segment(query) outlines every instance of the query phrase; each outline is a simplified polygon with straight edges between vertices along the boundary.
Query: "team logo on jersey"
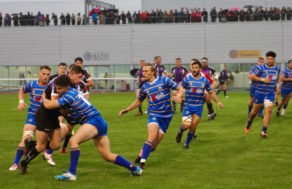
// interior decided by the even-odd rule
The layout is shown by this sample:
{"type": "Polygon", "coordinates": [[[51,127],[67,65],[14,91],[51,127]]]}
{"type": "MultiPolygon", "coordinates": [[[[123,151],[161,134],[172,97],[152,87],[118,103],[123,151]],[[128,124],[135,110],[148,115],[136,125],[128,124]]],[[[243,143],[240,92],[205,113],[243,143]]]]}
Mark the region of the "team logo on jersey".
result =
{"type": "Polygon", "coordinates": [[[162,99],[164,97],[164,93],[162,92],[155,94],[151,96],[151,100],[154,101],[162,99]]]}
{"type": "Polygon", "coordinates": [[[203,90],[199,88],[198,88],[196,92],[199,94],[203,93],[203,90]]]}
{"type": "Polygon", "coordinates": [[[35,102],[41,102],[41,97],[40,96],[36,96],[35,98],[35,102]]]}
{"type": "Polygon", "coordinates": [[[193,88],[192,92],[195,93],[197,93],[197,88],[193,88]]]}

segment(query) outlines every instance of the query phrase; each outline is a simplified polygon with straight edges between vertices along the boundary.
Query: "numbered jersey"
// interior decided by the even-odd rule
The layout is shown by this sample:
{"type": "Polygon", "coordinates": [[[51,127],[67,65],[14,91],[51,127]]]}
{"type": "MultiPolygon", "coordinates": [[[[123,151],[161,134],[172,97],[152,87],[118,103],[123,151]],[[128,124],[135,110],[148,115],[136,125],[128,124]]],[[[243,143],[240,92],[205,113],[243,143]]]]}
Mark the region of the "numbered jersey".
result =
{"type": "Polygon", "coordinates": [[[271,92],[275,92],[277,81],[280,71],[279,67],[277,66],[273,66],[275,67],[270,68],[265,64],[261,66],[261,65],[256,66],[252,73],[258,77],[265,78],[269,78],[271,82],[268,84],[261,82],[259,83],[257,89],[256,87],[256,92],[263,94],[266,94],[271,92]]]}
{"type": "Polygon", "coordinates": [[[38,80],[36,81],[31,81],[22,86],[22,91],[23,89],[24,93],[30,93],[30,106],[28,110],[28,114],[32,114],[34,115],[40,106],[42,102],[42,95],[45,90],[47,87],[47,85],[43,86],[41,86],[38,84],[38,80]]]}
{"type": "Polygon", "coordinates": [[[66,107],[69,111],[69,113],[72,119],[77,120],[78,120],[78,123],[82,124],[86,123],[89,119],[97,115],[100,115],[100,111],[99,113],[94,106],[87,100],[81,92],[71,87],[70,88],[70,89],[59,98],[58,101],[60,107],[66,107]]]}
{"type": "Polygon", "coordinates": [[[201,77],[198,79],[195,78],[192,73],[190,73],[183,79],[182,84],[182,86],[186,91],[185,97],[184,108],[195,109],[202,109],[204,104],[204,90],[206,90],[209,92],[212,90],[210,82],[206,76],[202,73],[201,72],[201,77]]]}
{"type": "Polygon", "coordinates": [[[148,113],[150,116],[166,118],[172,117],[172,109],[170,101],[170,89],[177,89],[178,85],[174,81],[167,77],[163,76],[159,77],[157,77],[152,83],[148,82],[144,82],[146,83],[142,86],[139,96],[139,100],[142,101],[147,97],[148,97],[148,102],[149,104],[148,109],[148,113]]]}

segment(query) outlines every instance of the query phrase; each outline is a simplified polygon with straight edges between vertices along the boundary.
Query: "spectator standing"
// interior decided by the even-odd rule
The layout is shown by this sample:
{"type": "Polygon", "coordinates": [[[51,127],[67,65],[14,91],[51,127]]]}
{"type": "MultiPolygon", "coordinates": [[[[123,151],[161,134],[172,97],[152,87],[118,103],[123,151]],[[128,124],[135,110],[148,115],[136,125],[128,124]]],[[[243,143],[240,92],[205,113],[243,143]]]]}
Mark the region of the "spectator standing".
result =
{"type": "Polygon", "coordinates": [[[287,12],[286,7],[282,7],[281,12],[281,18],[282,22],[284,20],[286,20],[286,16],[287,12]]]}
{"type": "Polygon", "coordinates": [[[203,20],[204,22],[208,22],[208,13],[204,7],[202,13],[203,20]]]}
{"type": "Polygon", "coordinates": [[[14,14],[13,17],[13,25],[17,27],[18,25],[19,27],[19,19],[17,14],[14,14]]]}
{"type": "Polygon", "coordinates": [[[50,21],[49,14],[46,14],[46,26],[49,26],[50,25],[50,21]]]}
{"type": "Polygon", "coordinates": [[[213,7],[211,11],[210,12],[211,22],[216,22],[216,21],[218,15],[217,14],[216,7],[213,7]]]}
{"type": "Polygon", "coordinates": [[[81,16],[80,11],[77,15],[76,20],[77,18],[77,25],[81,25],[81,16]]]}
{"type": "Polygon", "coordinates": [[[124,12],[125,11],[122,11],[121,16],[122,24],[126,24],[126,16],[124,12]]]}
{"type": "Polygon", "coordinates": [[[1,27],[3,23],[3,19],[1,11],[0,13],[0,27],[1,27]]]}
{"type": "Polygon", "coordinates": [[[58,24],[58,17],[53,13],[51,18],[52,18],[53,21],[55,26],[59,25],[58,24]]]}
{"type": "Polygon", "coordinates": [[[71,21],[72,25],[75,25],[76,21],[74,13],[72,13],[71,17],[71,21]]]}
{"type": "Polygon", "coordinates": [[[11,16],[9,14],[5,14],[4,22],[4,26],[11,26],[11,16]]]}
{"type": "Polygon", "coordinates": [[[292,9],[289,7],[287,7],[287,20],[291,20],[292,13],[292,9]]]}
{"type": "Polygon", "coordinates": [[[65,25],[66,23],[65,17],[63,13],[62,12],[60,17],[61,23],[61,25],[65,25]]]}
{"type": "Polygon", "coordinates": [[[66,25],[70,25],[70,19],[71,21],[70,15],[68,12],[66,15],[66,25]]]}
{"type": "Polygon", "coordinates": [[[128,19],[128,23],[131,24],[133,23],[133,21],[130,11],[128,11],[126,15],[127,19],[128,19]]]}

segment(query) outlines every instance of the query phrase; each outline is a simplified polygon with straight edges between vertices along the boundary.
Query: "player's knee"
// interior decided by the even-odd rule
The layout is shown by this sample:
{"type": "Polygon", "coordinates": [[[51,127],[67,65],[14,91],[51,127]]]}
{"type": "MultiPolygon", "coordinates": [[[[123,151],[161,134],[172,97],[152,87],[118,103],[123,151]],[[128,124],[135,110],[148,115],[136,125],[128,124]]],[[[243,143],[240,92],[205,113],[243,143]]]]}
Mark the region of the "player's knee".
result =
{"type": "Polygon", "coordinates": [[[53,142],[51,141],[50,145],[50,149],[53,150],[58,150],[60,147],[60,142],[53,142]]]}
{"type": "Polygon", "coordinates": [[[78,141],[73,138],[75,137],[71,137],[69,141],[70,148],[78,148],[79,146],[79,142],[78,141]]]}
{"type": "Polygon", "coordinates": [[[183,121],[183,123],[182,124],[184,129],[188,129],[190,127],[191,123],[191,121],[183,121]]]}
{"type": "Polygon", "coordinates": [[[33,137],[34,132],[32,131],[24,131],[23,134],[23,141],[26,139],[32,139],[33,137]]]}

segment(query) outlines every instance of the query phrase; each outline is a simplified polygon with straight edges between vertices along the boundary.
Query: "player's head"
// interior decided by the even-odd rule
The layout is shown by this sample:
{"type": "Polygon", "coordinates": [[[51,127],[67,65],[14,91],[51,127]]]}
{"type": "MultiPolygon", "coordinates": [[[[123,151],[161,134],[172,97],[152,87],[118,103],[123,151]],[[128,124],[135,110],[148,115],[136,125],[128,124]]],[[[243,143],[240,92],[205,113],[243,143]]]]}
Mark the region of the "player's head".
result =
{"type": "Polygon", "coordinates": [[[140,63],[140,67],[141,69],[144,65],[145,64],[145,60],[143,59],[141,59],[139,65],[140,63]]]}
{"type": "Polygon", "coordinates": [[[181,67],[182,65],[182,59],[179,57],[177,57],[175,61],[176,61],[176,65],[177,67],[181,67]]]}
{"type": "Polygon", "coordinates": [[[291,71],[292,70],[292,59],[288,61],[288,67],[291,71]]]}
{"type": "Polygon", "coordinates": [[[226,71],[228,70],[228,66],[225,64],[224,63],[223,70],[226,71]]]}
{"type": "Polygon", "coordinates": [[[258,57],[258,63],[257,61],[258,65],[263,65],[264,63],[264,58],[265,57],[262,56],[258,57]]]}
{"type": "Polygon", "coordinates": [[[266,64],[269,66],[274,66],[275,62],[276,53],[272,51],[268,51],[266,54],[266,64]]]}
{"type": "Polygon", "coordinates": [[[155,77],[156,73],[156,69],[154,68],[153,64],[149,63],[145,63],[143,67],[142,74],[143,72],[143,80],[146,81],[150,80],[151,78],[155,77]]]}
{"type": "Polygon", "coordinates": [[[204,57],[202,58],[201,59],[201,64],[203,65],[201,65],[203,69],[204,69],[208,68],[208,58],[204,57]]]}
{"type": "Polygon", "coordinates": [[[65,75],[67,71],[67,64],[63,62],[61,62],[58,66],[58,75],[60,76],[61,75],[65,75]]]}
{"type": "Polygon", "coordinates": [[[59,77],[55,79],[54,84],[55,82],[56,90],[58,95],[61,96],[67,91],[68,91],[71,83],[71,81],[69,77],[70,76],[64,75],[63,75],[59,76],[59,77]]]}
{"type": "Polygon", "coordinates": [[[161,56],[155,56],[154,59],[154,63],[160,65],[161,63],[161,56]]]}
{"type": "Polygon", "coordinates": [[[38,74],[39,78],[39,81],[43,83],[44,84],[48,83],[50,75],[51,69],[50,67],[46,65],[42,65],[41,67],[40,65],[40,69],[38,74]]]}
{"type": "Polygon", "coordinates": [[[80,66],[76,65],[70,65],[69,72],[69,74],[68,75],[73,85],[74,84],[78,84],[81,80],[83,76],[84,72],[84,71],[80,66]]]}
{"type": "Polygon", "coordinates": [[[191,71],[195,77],[199,75],[200,73],[201,64],[199,60],[194,58],[192,59],[191,60],[190,65],[191,71]]]}
{"type": "Polygon", "coordinates": [[[81,57],[77,57],[76,59],[75,57],[74,63],[79,66],[82,67],[83,67],[83,59],[81,57]]]}

